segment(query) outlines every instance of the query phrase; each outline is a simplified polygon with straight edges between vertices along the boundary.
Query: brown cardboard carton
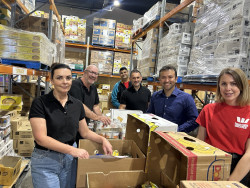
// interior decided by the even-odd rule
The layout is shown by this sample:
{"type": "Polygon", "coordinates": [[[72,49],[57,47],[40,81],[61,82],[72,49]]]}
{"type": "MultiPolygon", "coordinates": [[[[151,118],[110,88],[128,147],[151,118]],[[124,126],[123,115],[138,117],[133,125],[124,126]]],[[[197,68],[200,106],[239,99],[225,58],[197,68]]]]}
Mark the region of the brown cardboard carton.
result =
{"type": "Polygon", "coordinates": [[[161,187],[175,188],[179,184],[181,180],[225,180],[229,177],[231,161],[231,155],[230,155],[199,140],[184,133],[176,132],[177,133],[171,132],[165,133],[157,131],[152,131],[150,139],[150,150],[147,157],[146,172],[113,172],[108,174],[100,173],[88,173],[88,188],[97,187],[130,187],[128,186],[135,187],[141,185],[144,180],[150,181],[161,187]],[[135,183],[137,179],[139,183],[135,183]],[[118,185],[117,182],[121,182],[118,185]]]}
{"type": "Polygon", "coordinates": [[[180,188],[223,188],[221,187],[228,188],[247,188],[247,187],[240,183],[236,181],[181,181],[180,188]]]}
{"type": "MultiPolygon", "coordinates": [[[[111,171],[121,171],[140,170],[144,170],[145,166],[145,156],[140,150],[134,141],[130,140],[110,140],[110,142],[113,148],[113,150],[118,150],[120,155],[123,154],[128,154],[128,153],[132,155],[132,158],[125,158],[121,159],[117,158],[101,159],[96,158],[84,159],[78,159],[77,179],[77,183],[76,184],[77,188],[84,187],[86,187],[86,173],[91,172],[101,172],[108,173],[111,171]]],[[[90,155],[94,155],[94,153],[97,149],[100,153],[104,153],[102,149],[102,145],[85,139],[84,140],[80,140],[79,144],[79,148],[83,148],[88,151],[90,155]]]]}
{"type": "Polygon", "coordinates": [[[16,131],[13,131],[13,139],[20,139],[29,138],[33,138],[32,130],[29,122],[23,121],[23,123],[21,127],[16,131]]]}
{"type": "Polygon", "coordinates": [[[0,161],[0,185],[11,185],[14,180],[17,176],[20,170],[21,164],[21,157],[4,156],[0,161]]]}

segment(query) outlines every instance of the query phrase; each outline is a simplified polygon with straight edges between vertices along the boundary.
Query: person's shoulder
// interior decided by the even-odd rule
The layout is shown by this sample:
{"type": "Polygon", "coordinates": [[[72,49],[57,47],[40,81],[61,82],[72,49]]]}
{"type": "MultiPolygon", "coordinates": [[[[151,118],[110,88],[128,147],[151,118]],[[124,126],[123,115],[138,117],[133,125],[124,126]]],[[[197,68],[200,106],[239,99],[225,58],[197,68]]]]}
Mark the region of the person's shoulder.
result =
{"type": "Polygon", "coordinates": [[[82,82],[80,78],[76,79],[72,81],[72,85],[81,85],[81,81],[82,82]]]}
{"type": "Polygon", "coordinates": [[[159,90],[161,91],[157,91],[153,93],[152,98],[160,96],[162,94],[163,90],[159,90]]]}
{"type": "Polygon", "coordinates": [[[203,107],[203,110],[213,110],[217,108],[221,108],[222,104],[220,103],[210,103],[206,105],[203,107]]]}

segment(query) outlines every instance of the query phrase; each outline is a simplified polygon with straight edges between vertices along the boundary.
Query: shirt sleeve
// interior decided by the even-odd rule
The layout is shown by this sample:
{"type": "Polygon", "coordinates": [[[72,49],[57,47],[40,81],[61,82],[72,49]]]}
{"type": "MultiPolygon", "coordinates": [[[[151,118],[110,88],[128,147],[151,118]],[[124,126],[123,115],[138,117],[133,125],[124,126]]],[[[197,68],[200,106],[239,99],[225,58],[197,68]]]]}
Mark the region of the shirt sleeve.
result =
{"type": "Polygon", "coordinates": [[[43,118],[45,119],[45,112],[43,103],[41,97],[39,98],[37,98],[33,100],[30,110],[29,115],[29,119],[34,117],[43,118]]]}
{"type": "Polygon", "coordinates": [[[120,104],[117,98],[118,90],[119,83],[116,83],[112,91],[111,97],[111,101],[114,107],[119,108],[120,104]]]}
{"type": "Polygon", "coordinates": [[[121,96],[121,100],[120,104],[125,104],[126,106],[126,90],[122,92],[121,96]]]}
{"type": "Polygon", "coordinates": [[[185,107],[185,111],[184,111],[186,118],[186,122],[178,126],[178,131],[180,132],[184,132],[188,133],[192,131],[196,128],[198,127],[198,125],[195,121],[198,115],[198,111],[195,104],[193,99],[191,95],[187,95],[185,107]]]}
{"type": "Polygon", "coordinates": [[[156,95],[153,94],[150,100],[149,109],[148,107],[147,113],[150,113],[155,114],[154,105],[154,96],[156,95]]]}

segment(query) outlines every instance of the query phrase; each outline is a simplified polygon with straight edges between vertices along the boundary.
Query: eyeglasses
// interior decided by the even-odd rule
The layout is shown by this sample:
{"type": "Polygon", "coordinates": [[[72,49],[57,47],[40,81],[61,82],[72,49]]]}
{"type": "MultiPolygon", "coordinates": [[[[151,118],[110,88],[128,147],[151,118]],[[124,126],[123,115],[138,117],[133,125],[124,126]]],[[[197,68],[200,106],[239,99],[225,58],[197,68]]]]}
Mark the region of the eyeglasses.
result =
{"type": "Polygon", "coordinates": [[[90,73],[91,74],[93,74],[97,76],[100,74],[92,71],[86,70],[84,70],[90,73]]]}

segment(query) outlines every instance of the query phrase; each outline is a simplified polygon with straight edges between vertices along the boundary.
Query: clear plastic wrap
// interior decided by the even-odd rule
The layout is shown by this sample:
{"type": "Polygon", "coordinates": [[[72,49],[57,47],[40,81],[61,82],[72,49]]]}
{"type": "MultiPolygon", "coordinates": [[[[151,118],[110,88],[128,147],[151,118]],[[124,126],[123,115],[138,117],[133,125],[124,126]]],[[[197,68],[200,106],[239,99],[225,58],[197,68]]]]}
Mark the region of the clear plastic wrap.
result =
{"type": "Polygon", "coordinates": [[[228,67],[237,67],[248,73],[247,66],[248,68],[249,54],[249,38],[250,28],[249,24],[250,14],[250,0],[238,0],[234,1],[226,0],[222,1],[216,0],[205,1],[205,5],[198,10],[198,18],[195,27],[193,42],[193,47],[191,51],[191,56],[188,68],[188,74],[214,75],[219,74],[222,69],[228,67]]]}

